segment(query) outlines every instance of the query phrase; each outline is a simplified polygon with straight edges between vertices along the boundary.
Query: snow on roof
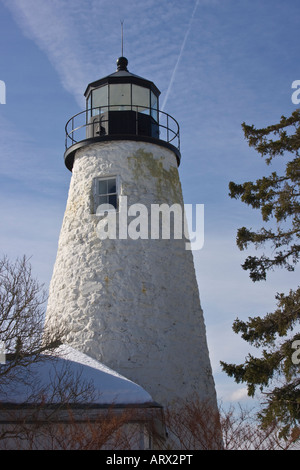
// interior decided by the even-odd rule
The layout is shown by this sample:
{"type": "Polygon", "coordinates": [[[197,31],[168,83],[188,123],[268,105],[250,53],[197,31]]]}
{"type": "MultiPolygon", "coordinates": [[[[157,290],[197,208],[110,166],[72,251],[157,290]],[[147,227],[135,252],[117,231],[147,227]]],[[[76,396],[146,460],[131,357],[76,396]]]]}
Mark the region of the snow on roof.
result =
{"type": "MultiPolygon", "coordinates": [[[[30,364],[26,370],[27,377],[34,377],[36,389],[39,390],[43,389],[43,400],[47,403],[61,403],[62,399],[61,394],[52,392],[59,381],[64,380],[66,384],[72,377],[77,384],[84,384],[91,383],[93,392],[91,397],[87,398],[85,404],[108,405],[137,405],[154,404],[152,397],[143,388],[94,359],[66,345],[61,345],[54,353],[44,354],[42,361],[30,364]]],[[[22,403],[31,403],[37,399],[30,398],[32,380],[28,380],[28,384],[21,380],[15,383],[12,382],[5,387],[1,387],[0,402],[19,404],[22,403]]],[[[64,382],[61,387],[63,391],[64,382]]]]}

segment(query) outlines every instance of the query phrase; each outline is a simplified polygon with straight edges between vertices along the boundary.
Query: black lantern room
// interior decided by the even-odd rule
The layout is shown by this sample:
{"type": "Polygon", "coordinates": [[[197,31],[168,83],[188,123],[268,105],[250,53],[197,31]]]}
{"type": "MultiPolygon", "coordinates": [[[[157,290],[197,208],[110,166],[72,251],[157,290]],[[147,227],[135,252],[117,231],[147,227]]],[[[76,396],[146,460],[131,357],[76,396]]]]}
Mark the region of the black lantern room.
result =
{"type": "Polygon", "coordinates": [[[89,125],[87,131],[88,137],[94,137],[97,135],[117,135],[124,134],[146,136],[159,138],[158,114],[159,104],[158,106],[160,92],[156,86],[151,82],[131,73],[127,71],[128,60],[124,57],[120,57],[117,61],[117,71],[110,75],[88,85],[85,95],[87,106],[88,121],[89,125]]]}
{"type": "Polygon", "coordinates": [[[155,142],[175,149],[178,165],[180,160],[179,143],[179,127],[176,121],[170,116],[159,110],[159,100],[160,92],[153,82],[131,73],[127,70],[128,60],[124,57],[120,57],[117,61],[117,69],[114,73],[89,84],[84,94],[86,101],[86,110],[72,117],[66,125],[66,142],[65,163],[68,169],[72,170],[75,152],[78,148],[96,141],[109,140],[139,140],[155,142]]]}

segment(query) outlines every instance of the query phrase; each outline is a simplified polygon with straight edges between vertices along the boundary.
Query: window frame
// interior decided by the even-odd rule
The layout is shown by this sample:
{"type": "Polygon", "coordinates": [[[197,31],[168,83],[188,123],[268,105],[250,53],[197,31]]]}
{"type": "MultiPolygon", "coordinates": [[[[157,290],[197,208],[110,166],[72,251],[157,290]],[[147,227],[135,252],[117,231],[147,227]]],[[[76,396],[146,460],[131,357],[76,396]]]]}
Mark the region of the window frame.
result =
{"type": "Polygon", "coordinates": [[[94,205],[93,210],[93,214],[99,215],[103,215],[105,212],[109,212],[118,211],[119,201],[119,178],[115,175],[109,175],[105,176],[99,176],[94,178],[93,181],[93,201],[94,205]],[[116,197],[116,205],[114,209],[110,208],[108,208],[102,211],[98,211],[98,213],[97,214],[97,209],[100,205],[99,201],[101,196],[109,196],[111,195],[115,195],[116,197]],[[102,194],[99,193],[99,182],[102,181],[107,181],[110,180],[115,180],[115,185],[116,189],[115,192],[110,192],[112,193],[107,192],[102,194]]]}

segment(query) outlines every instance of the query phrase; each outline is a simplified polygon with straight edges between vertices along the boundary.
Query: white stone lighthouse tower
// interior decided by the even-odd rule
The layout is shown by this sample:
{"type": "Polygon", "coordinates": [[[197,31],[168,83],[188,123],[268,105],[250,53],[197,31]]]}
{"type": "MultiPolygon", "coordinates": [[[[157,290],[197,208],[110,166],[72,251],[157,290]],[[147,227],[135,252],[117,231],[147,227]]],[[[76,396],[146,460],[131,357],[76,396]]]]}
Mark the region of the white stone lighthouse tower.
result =
{"type": "Polygon", "coordinates": [[[46,322],[52,329],[63,324],[66,330],[64,341],[108,366],[141,386],[150,393],[154,400],[164,406],[186,399],[209,399],[216,407],[216,397],[207,345],[205,328],[194,268],[192,252],[187,246],[185,237],[178,235],[178,226],[167,234],[168,224],[162,217],[162,207],[171,216],[169,226],[175,226],[175,209],[184,207],[178,171],[180,160],[178,123],[170,116],[159,110],[159,90],[153,83],[129,72],[127,59],[121,56],[117,62],[117,72],[88,85],[85,94],[87,106],[85,111],[71,118],[66,127],[66,139],[65,164],[72,173],[68,199],[59,241],[57,256],[50,288],[46,322]],[[163,227],[157,228],[157,210],[163,227]]]}

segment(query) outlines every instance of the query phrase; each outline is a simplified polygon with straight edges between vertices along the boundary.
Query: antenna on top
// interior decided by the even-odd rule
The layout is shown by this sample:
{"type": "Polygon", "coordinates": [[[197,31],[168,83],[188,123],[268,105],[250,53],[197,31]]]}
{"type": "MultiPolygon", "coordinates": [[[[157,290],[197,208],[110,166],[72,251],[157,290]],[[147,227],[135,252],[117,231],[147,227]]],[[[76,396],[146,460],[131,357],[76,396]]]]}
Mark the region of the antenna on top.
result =
{"type": "Polygon", "coordinates": [[[128,60],[124,57],[123,52],[123,26],[124,20],[121,21],[121,46],[122,50],[121,53],[122,53],[121,57],[118,58],[117,63],[117,71],[121,71],[122,70],[127,71],[128,60]]]}
{"type": "Polygon", "coordinates": [[[124,20],[121,20],[121,44],[122,54],[121,54],[123,58],[123,26],[124,20]]]}

